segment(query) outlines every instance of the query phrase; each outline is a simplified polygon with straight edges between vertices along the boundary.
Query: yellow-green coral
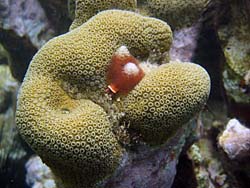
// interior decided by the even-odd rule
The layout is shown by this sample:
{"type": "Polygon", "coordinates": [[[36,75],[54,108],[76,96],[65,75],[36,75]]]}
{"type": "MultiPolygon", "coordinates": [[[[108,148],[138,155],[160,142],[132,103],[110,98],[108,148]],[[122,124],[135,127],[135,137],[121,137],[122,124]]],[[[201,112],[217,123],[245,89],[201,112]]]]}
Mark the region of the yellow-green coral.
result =
{"type": "Polygon", "coordinates": [[[70,98],[60,87],[57,82],[42,76],[35,76],[30,79],[26,80],[19,95],[18,102],[18,109],[16,113],[16,122],[21,134],[34,150],[40,155],[42,159],[52,170],[58,179],[56,180],[62,183],[64,187],[89,187],[96,182],[104,178],[113,172],[118,165],[121,155],[121,149],[111,131],[111,125],[105,112],[100,106],[88,100],[75,100],[70,98]],[[84,184],[82,186],[80,182],[84,184]]]}
{"type": "Polygon", "coordinates": [[[250,69],[250,35],[249,38],[245,38],[245,40],[238,40],[237,38],[233,37],[230,38],[227,44],[224,49],[224,53],[226,60],[228,66],[238,75],[242,77],[244,77],[246,74],[250,69]]]}
{"type": "Polygon", "coordinates": [[[119,0],[121,1],[113,0],[75,0],[70,3],[75,3],[75,18],[70,28],[70,30],[71,30],[81,25],[87,21],[90,18],[95,15],[99,12],[105,10],[112,9],[116,9],[131,10],[135,9],[136,4],[136,0],[119,0]]]}
{"type": "Polygon", "coordinates": [[[179,28],[190,26],[196,22],[198,20],[207,4],[210,0],[147,0],[141,7],[146,10],[149,14],[165,21],[174,29],[179,28]]]}
{"type": "Polygon", "coordinates": [[[245,11],[247,10],[242,10],[238,7],[239,12],[238,10],[236,13],[237,8],[235,8],[236,6],[234,8],[232,14],[232,19],[229,23],[229,24],[223,27],[219,30],[219,36],[221,40],[224,43],[223,48],[224,53],[226,60],[226,64],[233,70],[236,75],[241,77],[242,78],[244,77],[246,73],[250,70],[250,36],[249,32],[250,28],[249,18],[245,17],[246,12],[245,11]]]}
{"type": "MultiPolygon", "coordinates": [[[[106,78],[106,71],[113,54],[120,46],[125,45],[134,56],[143,58],[153,54],[167,54],[172,40],[171,28],[164,22],[154,18],[148,18],[132,12],[117,10],[109,10],[98,14],[77,28],[61,36],[54,38],[44,45],[34,57],[31,63],[19,93],[16,117],[16,122],[21,134],[28,143],[41,157],[44,162],[50,167],[57,178],[57,186],[65,188],[90,188],[115,172],[122,158],[123,150],[118,143],[117,136],[111,131],[115,128],[112,116],[117,116],[110,111],[114,104],[99,102],[107,99],[104,94],[107,87],[106,78]]],[[[137,129],[145,141],[152,144],[164,143],[180,126],[188,121],[204,104],[208,96],[210,85],[208,75],[200,66],[188,63],[171,63],[166,65],[162,65],[146,74],[140,83],[126,96],[122,96],[119,111],[125,113],[125,121],[131,123],[129,129],[137,129]]]]}
{"type": "Polygon", "coordinates": [[[50,76],[59,80],[62,87],[67,90],[68,94],[75,98],[84,97],[79,95],[85,95],[90,96],[97,95],[98,92],[102,92],[106,85],[106,70],[108,65],[115,50],[122,45],[126,45],[132,53],[133,55],[142,57],[147,55],[152,52],[156,53],[159,52],[163,53],[169,50],[172,39],[172,33],[170,27],[164,22],[153,18],[143,17],[135,13],[124,11],[112,10],[114,11],[104,11],[80,27],[62,36],[54,38],[47,43],[35,57],[31,65],[32,73],[28,74],[49,74],[50,76]]]}
{"type": "Polygon", "coordinates": [[[247,7],[247,3],[243,1],[230,1],[230,7],[228,15],[231,17],[227,25],[223,25],[219,28],[218,33],[220,40],[221,40],[224,53],[226,59],[226,63],[235,74],[243,78],[250,69],[250,36],[249,32],[250,28],[250,24],[249,20],[250,18],[249,11],[247,7]]]}
{"type": "Polygon", "coordinates": [[[153,18],[143,17],[138,14],[126,11],[111,10],[100,13],[81,26],[64,35],[54,38],[44,45],[34,57],[31,63],[19,93],[16,117],[16,122],[21,134],[33,149],[40,155],[44,162],[50,166],[60,182],[67,188],[91,187],[96,183],[112,173],[117,167],[122,155],[122,150],[112,132],[112,124],[108,118],[111,115],[106,113],[102,107],[88,99],[102,98],[104,91],[107,86],[105,76],[107,67],[115,50],[122,45],[126,45],[134,55],[142,57],[147,55],[152,52],[158,52],[163,53],[169,50],[170,45],[172,38],[170,27],[164,22],[153,18]]]}
{"type": "Polygon", "coordinates": [[[218,35],[221,42],[225,58],[225,64],[223,74],[223,82],[226,93],[230,100],[233,99],[234,102],[238,103],[249,104],[250,102],[249,87],[250,55],[250,36],[249,32],[250,28],[250,21],[249,23],[250,16],[246,1],[231,1],[230,4],[230,8],[228,14],[230,18],[227,24],[221,26],[218,31],[218,35]]]}
{"type": "Polygon", "coordinates": [[[75,16],[75,7],[76,9],[75,5],[76,7],[75,3],[76,5],[76,0],[68,0],[68,9],[69,15],[72,20],[74,20],[75,16]]]}
{"type": "Polygon", "coordinates": [[[164,142],[177,131],[180,126],[184,124],[200,110],[204,105],[208,97],[210,90],[210,80],[206,71],[198,65],[191,63],[170,62],[172,63],[163,65],[146,75],[140,83],[135,87],[136,88],[127,95],[122,103],[122,109],[125,113],[125,121],[129,121],[131,129],[136,129],[142,136],[145,141],[152,144],[158,144],[164,142]]]}

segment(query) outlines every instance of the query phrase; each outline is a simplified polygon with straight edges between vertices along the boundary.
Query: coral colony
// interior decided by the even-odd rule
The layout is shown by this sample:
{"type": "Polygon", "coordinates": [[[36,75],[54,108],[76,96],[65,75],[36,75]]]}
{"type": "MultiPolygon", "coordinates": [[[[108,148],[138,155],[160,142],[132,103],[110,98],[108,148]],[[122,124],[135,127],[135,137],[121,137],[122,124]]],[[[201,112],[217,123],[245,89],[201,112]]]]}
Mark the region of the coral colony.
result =
{"type": "Polygon", "coordinates": [[[168,24],[158,19],[143,16],[133,12],[118,10],[107,10],[98,14],[82,25],[61,36],[53,38],[42,47],[34,57],[19,92],[16,115],[16,122],[22,136],[31,147],[50,168],[55,176],[55,180],[58,187],[69,188],[91,188],[114,174],[122,167],[124,156],[129,152],[129,148],[121,144],[120,136],[113,131],[115,126],[124,124],[129,125],[127,131],[128,137],[135,129],[140,135],[140,141],[145,145],[157,147],[165,143],[204,106],[207,100],[210,90],[210,79],[206,71],[198,65],[191,63],[172,62],[165,64],[158,62],[158,67],[150,71],[144,71],[140,63],[135,57],[141,57],[146,58],[149,54],[156,53],[162,56],[168,52],[172,41],[172,32],[168,24]],[[104,90],[108,88],[112,94],[122,94],[117,100],[113,99],[106,103],[107,95],[104,90]],[[113,122],[112,118],[118,114],[112,111],[115,107],[119,113],[124,113],[123,118],[113,122]],[[136,56],[132,57],[128,49],[136,56]]]}
{"type": "Polygon", "coordinates": [[[250,153],[250,6],[250,0],[88,0],[22,0],[14,1],[0,0],[0,180],[0,187],[89,188],[166,188],[187,186],[228,188],[229,187],[250,187],[250,167],[249,163],[250,153]],[[190,178],[182,178],[183,174],[189,174],[190,178]]]}

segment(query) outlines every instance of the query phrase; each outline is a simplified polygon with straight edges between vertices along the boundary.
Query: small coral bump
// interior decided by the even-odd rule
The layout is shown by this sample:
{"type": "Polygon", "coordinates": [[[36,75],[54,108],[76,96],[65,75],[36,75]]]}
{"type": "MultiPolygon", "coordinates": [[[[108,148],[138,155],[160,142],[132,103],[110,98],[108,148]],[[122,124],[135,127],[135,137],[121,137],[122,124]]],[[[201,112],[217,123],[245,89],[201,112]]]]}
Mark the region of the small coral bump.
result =
{"type": "Polygon", "coordinates": [[[108,67],[107,74],[108,90],[109,90],[114,94],[118,93],[119,92],[121,94],[125,94],[131,91],[141,80],[144,76],[144,72],[141,67],[140,68],[139,62],[136,58],[132,56],[126,46],[121,46],[121,47],[117,49],[112,58],[109,66],[108,67]]]}

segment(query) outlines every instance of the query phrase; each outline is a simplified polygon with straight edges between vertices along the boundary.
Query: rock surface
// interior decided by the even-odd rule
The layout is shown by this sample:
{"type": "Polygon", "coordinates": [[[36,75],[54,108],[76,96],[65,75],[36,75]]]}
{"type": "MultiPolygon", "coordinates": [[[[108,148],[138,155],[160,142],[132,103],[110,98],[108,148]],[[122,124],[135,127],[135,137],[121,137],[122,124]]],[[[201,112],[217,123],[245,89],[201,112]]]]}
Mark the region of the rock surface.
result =
{"type": "Polygon", "coordinates": [[[20,0],[16,1],[6,0],[0,0],[0,7],[1,8],[0,15],[0,41],[6,49],[10,54],[12,60],[11,63],[11,71],[13,75],[17,80],[22,81],[25,74],[30,61],[35,53],[44,43],[55,35],[55,30],[50,23],[45,13],[40,4],[37,0],[20,0]],[[21,49],[22,53],[19,53],[21,49]]]}
{"type": "Polygon", "coordinates": [[[26,154],[26,152],[23,147],[16,127],[14,118],[15,114],[16,92],[19,85],[14,79],[11,75],[8,65],[0,65],[0,185],[8,187],[13,183],[10,181],[14,181],[21,186],[24,184],[22,177],[25,175],[22,166],[22,161],[26,154]]]}
{"type": "Polygon", "coordinates": [[[250,157],[250,129],[244,126],[236,119],[231,119],[228,123],[225,130],[224,130],[222,134],[219,138],[219,144],[227,154],[230,159],[236,159],[240,160],[247,157],[250,157]]]}

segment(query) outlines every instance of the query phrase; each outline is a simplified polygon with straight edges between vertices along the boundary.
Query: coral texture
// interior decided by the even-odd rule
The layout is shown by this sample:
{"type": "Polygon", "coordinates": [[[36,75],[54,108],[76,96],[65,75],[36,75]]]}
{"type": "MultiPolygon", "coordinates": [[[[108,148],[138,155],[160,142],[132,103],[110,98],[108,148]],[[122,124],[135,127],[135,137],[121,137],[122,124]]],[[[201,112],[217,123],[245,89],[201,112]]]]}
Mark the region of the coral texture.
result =
{"type": "Polygon", "coordinates": [[[153,16],[161,19],[167,22],[172,28],[176,29],[190,26],[198,20],[201,14],[204,10],[209,0],[178,0],[147,0],[147,2],[143,7],[146,11],[149,14],[153,16]]]}
{"type": "Polygon", "coordinates": [[[116,9],[131,10],[135,9],[136,5],[136,1],[134,0],[119,0],[121,1],[113,0],[106,0],[102,1],[98,0],[73,0],[69,1],[70,6],[69,6],[72,13],[72,9],[74,9],[72,5],[73,4],[75,3],[75,18],[70,28],[71,30],[81,25],[87,21],[90,18],[95,15],[99,12],[105,10],[112,9],[116,9]]]}
{"type": "Polygon", "coordinates": [[[76,1],[77,0],[69,0],[67,1],[68,13],[69,15],[72,20],[74,20],[75,16],[76,1]]]}
{"type": "Polygon", "coordinates": [[[234,71],[236,75],[238,75],[242,77],[244,77],[248,70],[249,72],[250,68],[250,44],[249,46],[250,40],[250,35],[249,37],[241,38],[243,39],[239,40],[235,37],[231,37],[226,46],[224,49],[224,53],[226,60],[226,62],[230,68],[234,71]]]}
{"type": "MultiPolygon", "coordinates": [[[[226,25],[221,26],[218,31],[218,35],[221,42],[225,58],[225,64],[223,72],[223,82],[225,90],[229,100],[234,102],[238,104],[243,104],[249,107],[250,103],[250,94],[249,96],[250,88],[249,76],[250,64],[250,37],[249,33],[250,27],[250,18],[249,11],[247,7],[248,1],[233,1],[230,5],[229,14],[231,18],[226,25]]],[[[239,108],[235,106],[231,108],[236,110],[232,110],[237,118],[244,119],[249,122],[249,118],[248,114],[244,115],[239,115],[240,109],[236,109],[239,108]]]]}
{"type": "Polygon", "coordinates": [[[19,106],[16,120],[21,134],[36,152],[40,155],[44,162],[50,166],[54,174],[61,179],[62,183],[65,187],[91,187],[91,184],[105,177],[114,171],[120,160],[121,154],[121,150],[114,136],[111,131],[111,126],[106,114],[102,108],[89,100],[73,100],[66,96],[65,92],[53,81],[41,77],[33,78],[29,85],[24,85],[22,95],[19,99],[19,106]],[[83,179],[84,186],[78,183],[83,179]],[[52,83],[45,85],[45,80],[52,83]],[[37,98],[46,100],[42,101],[36,100],[37,98]],[[53,98],[47,95],[54,94],[53,98]],[[39,84],[39,88],[35,87],[39,84]]]}
{"type": "Polygon", "coordinates": [[[162,65],[145,76],[139,84],[126,96],[121,105],[122,111],[126,114],[124,119],[130,123],[130,127],[139,131],[145,141],[152,144],[156,144],[163,143],[176,132],[180,126],[184,124],[202,108],[208,98],[210,90],[210,80],[206,71],[198,65],[191,63],[172,62],[167,64],[162,65]]]}
{"type": "Polygon", "coordinates": [[[135,55],[146,56],[152,51],[164,53],[169,50],[172,37],[170,27],[165,23],[157,19],[144,17],[132,12],[113,10],[100,13],[81,26],[64,35],[55,38],[51,40],[34,56],[19,93],[16,117],[16,122],[21,134],[33,149],[40,155],[42,159],[52,170],[57,177],[57,184],[61,184],[65,187],[92,187],[96,183],[112,173],[117,167],[122,155],[122,151],[112,131],[112,124],[108,118],[110,114],[106,113],[103,108],[90,100],[94,98],[102,98],[106,84],[106,70],[113,53],[119,46],[126,45],[135,55]]]}

